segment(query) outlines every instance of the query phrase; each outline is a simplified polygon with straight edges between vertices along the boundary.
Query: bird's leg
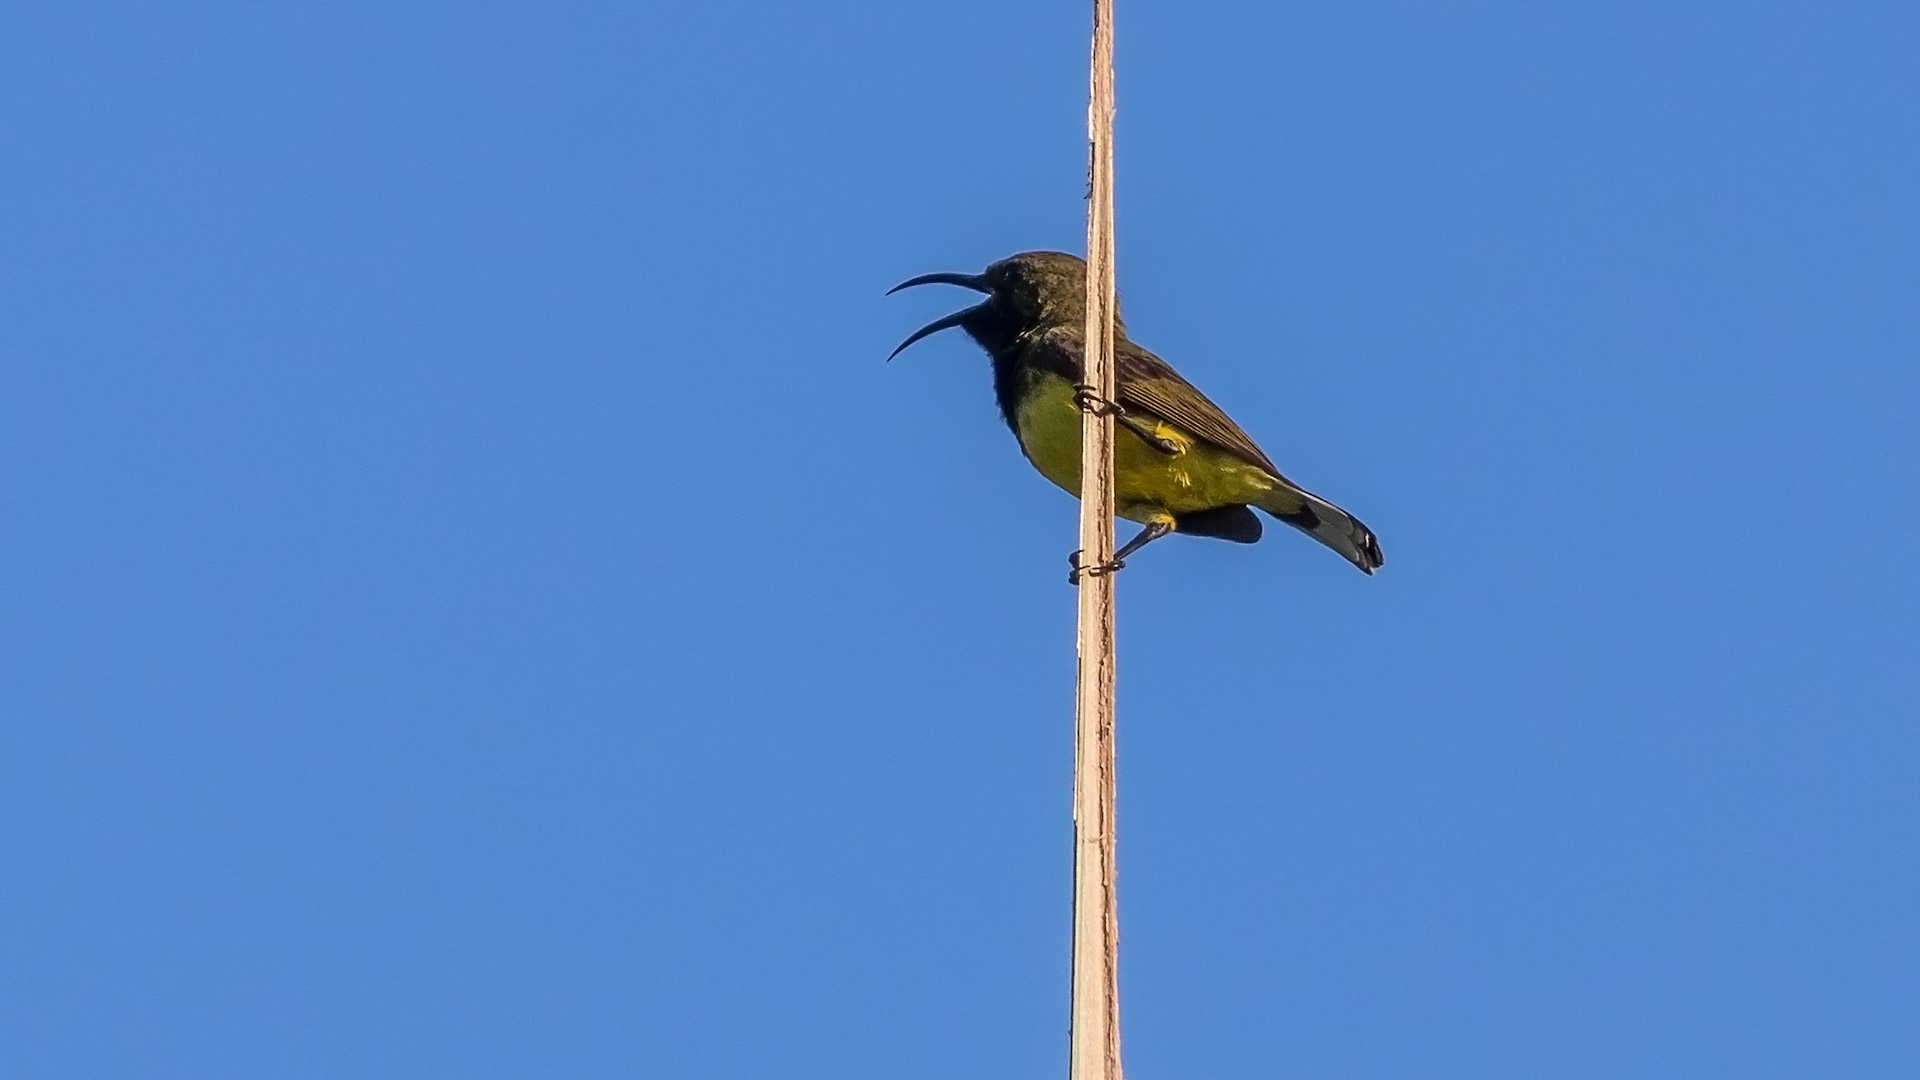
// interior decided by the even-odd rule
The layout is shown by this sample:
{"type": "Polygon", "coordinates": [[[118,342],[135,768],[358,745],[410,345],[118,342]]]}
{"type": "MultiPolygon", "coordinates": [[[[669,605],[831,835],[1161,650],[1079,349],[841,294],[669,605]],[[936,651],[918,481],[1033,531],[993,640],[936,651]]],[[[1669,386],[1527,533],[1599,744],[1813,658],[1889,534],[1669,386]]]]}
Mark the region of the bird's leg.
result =
{"type": "Polygon", "coordinates": [[[1173,532],[1175,527],[1173,522],[1156,520],[1148,523],[1132,538],[1115,553],[1114,562],[1122,565],[1127,557],[1152,542],[1173,532]]]}
{"type": "Polygon", "coordinates": [[[1183,449],[1178,443],[1160,436],[1152,426],[1130,414],[1122,413],[1115,417],[1119,423],[1135,433],[1149,446],[1171,456],[1180,454],[1183,449]]]}
{"type": "Polygon", "coordinates": [[[1102,565],[1083,566],[1080,560],[1082,552],[1077,550],[1069,554],[1070,571],[1069,584],[1077,585],[1082,574],[1097,576],[1114,573],[1124,567],[1126,558],[1153,541],[1174,531],[1174,524],[1170,521],[1154,521],[1148,523],[1132,538],[1115,553],[1111,561],[1102,565]]]}
{"type": "Polygon", "coordinates": [[[1083,411],[1097,415],[1104,413],[1112,415],[1118,423],[1130,430],[1150,446],[1169,455],[1177,455],[1185,449],[1174,441],[1161,437],[1153,426],[1131,415],[1125,407],[1118,403],[1098,395],[1092,385],[1087,383],[1078,383],[1073,386],[1076,402],[1083,411]]]}

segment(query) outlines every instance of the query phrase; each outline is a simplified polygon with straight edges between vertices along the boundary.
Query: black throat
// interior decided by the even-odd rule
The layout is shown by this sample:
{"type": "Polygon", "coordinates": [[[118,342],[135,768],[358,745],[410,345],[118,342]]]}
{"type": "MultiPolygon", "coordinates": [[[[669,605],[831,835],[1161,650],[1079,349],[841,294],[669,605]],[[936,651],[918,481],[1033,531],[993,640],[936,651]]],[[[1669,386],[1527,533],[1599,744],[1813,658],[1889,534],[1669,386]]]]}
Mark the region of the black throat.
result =
{"type": "Polygon", "coordinates": [[[1017,408],[1030,380],[1029,337],[1037,328],[1011,316],[996,304],[988,303],[961,324],[969,336],[987,352],[991,360],[996,404],[1009,429],[1018,437],[1017,408]]]}

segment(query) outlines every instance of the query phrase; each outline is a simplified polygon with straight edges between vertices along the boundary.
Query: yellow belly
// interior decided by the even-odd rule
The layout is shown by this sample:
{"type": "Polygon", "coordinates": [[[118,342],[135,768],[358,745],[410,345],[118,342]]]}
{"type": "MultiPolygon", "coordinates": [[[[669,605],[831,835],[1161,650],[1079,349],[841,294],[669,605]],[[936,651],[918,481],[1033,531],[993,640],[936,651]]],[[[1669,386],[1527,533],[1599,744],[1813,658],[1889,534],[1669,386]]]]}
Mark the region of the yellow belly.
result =
{"type": "MultiPolygon", "coordinates": [[[[1151,445],[1123,425],[1116,425],[1115,459],[1118,516],[1143,523],[1219,507],[1255,503],[1275,485],[1264,471],[1167,423],[1141,417],[1155,424],[1155,434],[1182,446],[1182,452],[1171,454],[1151,445]]],[[[1071,494],[1079,495],[1082,414],[1068,381],[1052,373],[1039,372],[1017,408],[1016,423],[1022,450],[1042,475],[1071,494]]]]}

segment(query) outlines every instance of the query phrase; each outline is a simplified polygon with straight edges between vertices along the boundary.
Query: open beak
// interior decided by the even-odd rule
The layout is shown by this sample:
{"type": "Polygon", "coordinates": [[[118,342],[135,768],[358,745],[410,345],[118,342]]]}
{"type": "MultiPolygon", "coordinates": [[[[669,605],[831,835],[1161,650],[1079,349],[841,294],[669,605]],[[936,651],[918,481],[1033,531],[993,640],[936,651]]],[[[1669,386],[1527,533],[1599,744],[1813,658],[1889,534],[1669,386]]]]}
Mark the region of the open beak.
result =
{"type": "MultiPolygon", "coordinates": [[[[990,294],[991,290],[980,275],[973,275],[943,272],[918,276],[903,282],[888,291],[888,295],[906,288],[928,284],[951,284],[990,294]]],[[[942,318],[919,329],[899,345],[889,356],[888,361],[914,343],[928,336],[943,330],[959,326],[982,305],[977,305],[942,318]]]]}
{"type": "Polygon", "coordinates": [[[991,288],[985,282],[982,276],[956,273],[943,272],[923,275],[909,279],[888,290],[889,295],[907,288],[927,284],[950,284],[962,286],[983,293],[991,293],[991,288]]]}

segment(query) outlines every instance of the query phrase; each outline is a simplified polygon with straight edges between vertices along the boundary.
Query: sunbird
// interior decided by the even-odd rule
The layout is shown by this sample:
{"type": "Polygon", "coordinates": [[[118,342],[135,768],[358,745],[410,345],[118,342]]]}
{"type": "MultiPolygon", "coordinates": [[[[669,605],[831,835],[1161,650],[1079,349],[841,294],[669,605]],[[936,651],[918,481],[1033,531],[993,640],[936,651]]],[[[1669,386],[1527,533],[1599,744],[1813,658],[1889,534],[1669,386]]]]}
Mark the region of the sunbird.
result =
{"type": "Polygon", "coordinates": [[[1143,525],[1104,568],[1084,567],[1071,555],[1074,572],[1111,572],[1148,543],[1174,532],[1251,544],[1261,538],[1262,524],[1249,507],[1256,507],[1318,540],[1370,575],[1384,563],[1377,537],[1352,514],[1290,482],[1241,428],[1166,362],[1128,339],[1123,323],[1115,316],[1116,402],[1101,402],[1083,381],[1086,268],[1082,258],[1058,251],[1023,252],[991,264],[981,274],[931,273],[908,279],[888,292],[926,284],[952,284],[987,294],[983,302],[935,321],[913,333],[895,349],[889,360],[924,337],[959,326],[991,356],[997,406],[1027,458],[1045,478],[1077,497],[1080,489],[1081,419],[1090,408],[1111,408],[1117,420],[1114,450],[1117,515],[1143,525]]]}

